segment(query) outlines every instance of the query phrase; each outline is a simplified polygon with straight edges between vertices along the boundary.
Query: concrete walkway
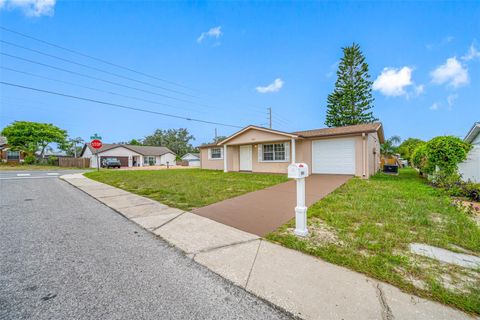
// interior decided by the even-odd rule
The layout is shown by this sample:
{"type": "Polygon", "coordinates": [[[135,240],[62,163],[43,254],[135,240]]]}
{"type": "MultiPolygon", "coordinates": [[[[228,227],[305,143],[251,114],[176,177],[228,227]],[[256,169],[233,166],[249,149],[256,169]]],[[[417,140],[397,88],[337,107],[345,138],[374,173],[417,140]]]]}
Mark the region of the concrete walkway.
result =
{"type": "Polygon", "coordinates": [[[405,293],[390,285],[367,277],[363,275],[304,254],[266,241],[257,236],[191,213],[168,207],[159,203],[88,179],[78,174],[61,177],[66,181],[77,187],[185,252],[192,259],[246,290],[303,319],[386,319],[390,320],[405,319],[439,320],[444,319],[477,319],[455,309],[405,293]]]}
{"type": "MultiPolygon", "coordinates": [[[[192,212],[199,215],[233,227],[241,230],[261,236],[273,231],[294,217],[294,210],[296,203],[296,181],[290,181],[281,184],[226,200],[204,207],[192,210],[192,212]]],[[[306,204],[309,206],[315,203],[339,187],[351,178],[351,176],[345,175],[312,175],[306,178],[306,204]]]]}

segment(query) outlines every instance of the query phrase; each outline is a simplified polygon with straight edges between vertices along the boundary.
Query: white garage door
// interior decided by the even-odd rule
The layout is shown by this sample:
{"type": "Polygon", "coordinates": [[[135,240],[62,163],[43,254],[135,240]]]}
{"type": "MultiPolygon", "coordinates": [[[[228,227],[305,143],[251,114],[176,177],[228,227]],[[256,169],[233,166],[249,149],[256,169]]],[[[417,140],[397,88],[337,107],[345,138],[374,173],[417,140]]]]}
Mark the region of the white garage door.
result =
{"type": "Polygon", "coordinates": [[[312,142],[312,173],[323,174],[355,174],[355,140],[352,138],[339,138],[341,139],[318,140],[312,142]]]}

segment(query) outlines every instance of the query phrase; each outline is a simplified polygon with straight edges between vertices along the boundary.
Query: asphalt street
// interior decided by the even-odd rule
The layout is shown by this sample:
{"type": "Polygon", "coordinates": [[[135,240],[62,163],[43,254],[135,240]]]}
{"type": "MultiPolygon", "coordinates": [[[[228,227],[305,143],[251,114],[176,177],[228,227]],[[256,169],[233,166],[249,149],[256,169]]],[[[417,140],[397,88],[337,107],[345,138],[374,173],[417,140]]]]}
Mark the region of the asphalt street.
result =
{"type": "Polygon", "coordinates": [[[194,262],[179,251],[82,192],[58,178],[30,178],[16,178],[0,180],[0,319],[288,319],[288,316],[194,262]]]}
{"type": "Polygon", "coordinates": [[[24,179],[30,179],[53,178],[58,178],[60,175],[74,173],[84,172],[87,170],[39,170],[25,171],[21,170],[15,171],[5,170],[7,171],[0,171],[0,180],[24,179]]]}

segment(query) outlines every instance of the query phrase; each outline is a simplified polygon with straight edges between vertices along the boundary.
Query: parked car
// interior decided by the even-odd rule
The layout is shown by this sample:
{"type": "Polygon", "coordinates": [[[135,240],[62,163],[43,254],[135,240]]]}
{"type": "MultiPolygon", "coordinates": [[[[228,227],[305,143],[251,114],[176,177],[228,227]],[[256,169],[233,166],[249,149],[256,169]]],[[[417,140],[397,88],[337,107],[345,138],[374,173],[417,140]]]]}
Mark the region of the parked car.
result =
{"type": "Polygon", "coordinates": [[[102,167],[109,168],[119,168],[121,167],[121,163],[118,159],[114,158],[107,158],[102,161],[102,167]]]}

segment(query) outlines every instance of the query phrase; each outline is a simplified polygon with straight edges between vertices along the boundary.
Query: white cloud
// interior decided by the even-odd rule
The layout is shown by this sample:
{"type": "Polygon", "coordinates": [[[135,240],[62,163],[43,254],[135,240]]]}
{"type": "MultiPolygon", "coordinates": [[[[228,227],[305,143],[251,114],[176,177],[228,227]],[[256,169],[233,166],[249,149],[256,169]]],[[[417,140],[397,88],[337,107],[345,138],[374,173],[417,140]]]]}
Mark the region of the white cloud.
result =
{"type": "Polygon", "coordinates": [[[432,82],[438,84],[442,84],[447,83],[455,88],[469,83],[468,69],[458,61],[456,57],[452,57],[447,60],[445,64],[441,65],[431,72],[432,82]]]}
{"type": "Polygon", "coordinates": [[[424,93],[425,91],[425,86],[423,84],[419,84],[421,85],[415,86],[414,91],[415,95],[418,96],[424,93]]]}
{"type": "Polygon", "coordinates": [[[467,54],[463,56],[462,55],[462,60],[467,61],[474,60],[472,59],[480,58],[480,51],[476,48],[474,44],[472,43],[467,54]]]}
{"type": "Polygon", "coordinates": [[[433,103],[430,107],[429,109],[434,111],[439,109],[439,104],[437,103],[433,103]]]}
{"type": "Polygon", "coordinates": [[[54,8],[57,0],[0,0],[0,9],[6,9],[10,10],[17,9],[21,9],[25,15],[29,17],[52,16],[54,15],[54,8]]]}
{"type": "Polygon", "coordinates": [[[453,107],[455,101],[458,97],[458,94],[452,94],[447,97],[447,101],[448,105],[450,108],[453,107]]]}
{"type": "MultiPolygon", "coordinates": [[[[373,89],[380,91],[383,95],[390,96],[401,96],[407,94],[405,88],[413,84],[412,77],[412,73],[413,69],[405,66],[400,69],[394,68],[384,68],[382,72],[373,83],[373,89]]],[[[423,92],[423,85],[421,89],[423,92]]]]}
{"type": "MultiPolygon", "coordinates": [[[[202,32],[200,36],[197,38],[197,42],[200,43],[207,38],[213,38],[218,39],[223,34],[221,30],[221,26],[217,26],[210,29],[206,32],[202,32]]],[[[219,42],[215,42],[218,44],[219,44],[219,42]]]]}
{"type": "Polygon", "coordinates": [[[284,81],[279,78],[277,78],[270,84],[266,86],[258,86],[256,87],[256,91],[260,93],[266,93],[277,92],[283,87],[284,83],[284,81]]]}

